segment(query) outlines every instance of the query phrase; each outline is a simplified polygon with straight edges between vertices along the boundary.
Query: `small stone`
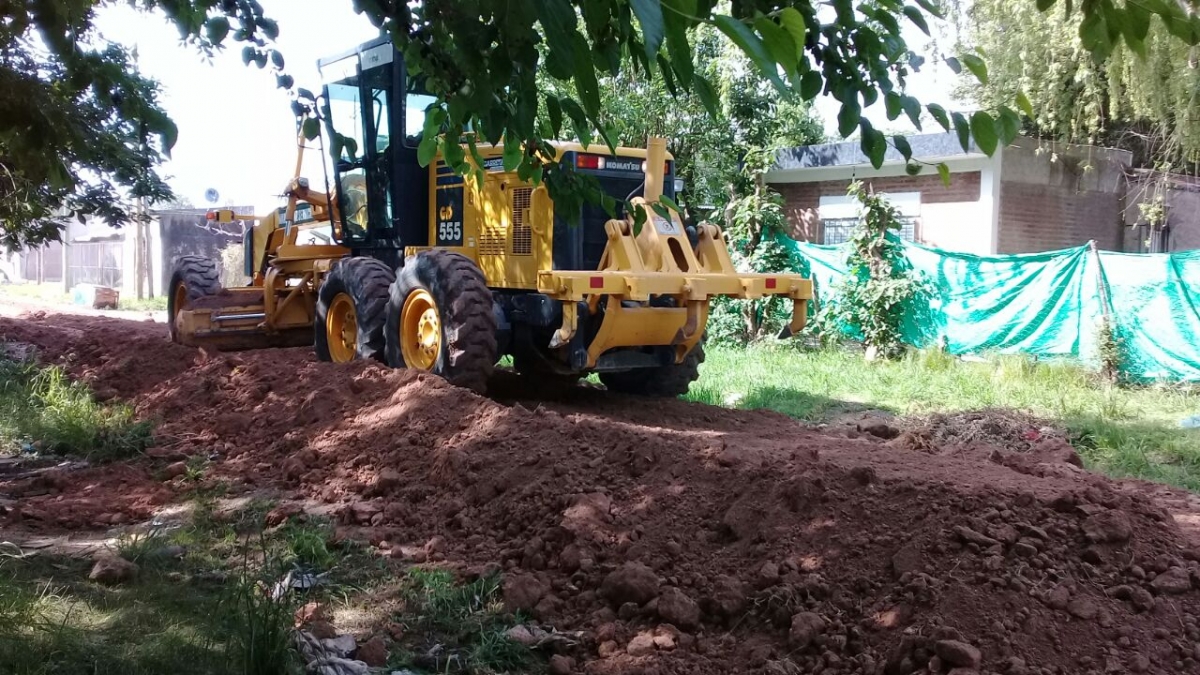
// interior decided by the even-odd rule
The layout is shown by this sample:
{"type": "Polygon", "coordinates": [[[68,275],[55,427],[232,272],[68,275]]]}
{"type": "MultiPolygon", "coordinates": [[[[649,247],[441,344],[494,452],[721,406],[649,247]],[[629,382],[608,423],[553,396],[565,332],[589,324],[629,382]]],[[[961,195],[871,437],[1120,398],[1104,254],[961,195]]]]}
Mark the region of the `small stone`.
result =
{"type": "Polygon", "coordinates": [[[302,508],[299,504],[291,503],[280,505],[268,512],[265,517],[264,521],[267,527],[274,527],[279,526],[293,517],[304,513],[302,508]]]}
{"type": "Polygon", "coordinates": [[[710,612],[727,619],[738,618],[746,608],[747,600],[746,588],[741,582],[734,578],[726,576],[717,577],[708,600],[710,612]]]}
{"type": "Polygon", "coordinates": [[[601,585],[599,593],[614,605],[618,606],[627,602],[632,602],[639,605],[644,604],[658,595],[659,578],[652,570],[643,564],[636,562],[629,562],[606,576],[601,585]]]}
{"type": "Polygon", "coordinates": [[[549,658],[549,671],[551,675],[569,675],[573,672],[575,664],[573,659],[565,655],[557,654],[549,658]]]}
{"type": "Polygon", "coordinates": [[[760,567],[758,575],[758,585],[762,588],[767,588],[778,583],[780,576],[779,566],[775,562],[767,561],[760,567]]]}
{"type": "Polygon", "coordinates": [[[316,621],[329,621],[331,617],[326,606],[322,603],[314,601],[305,604],[294,612],[294,625],[298,628],[302,628],[316,621]]]}
{"type": "Polygon", "coordinates": [[[788,638],[791,646],[797,649],[803,649],[813,642],[825,629],[825,620],[819,615],[812,612],[801,612],[792,617],[788,638]]]}
{"type": "Polygon", "coordinates": [[[171,480],[185,474],[188,469],[188,465],[186,461],[177,461],[164,468],[163,475],[165,480],[171,480]]]}
{"type": "Polygon", "coordinates": [[[1051,590],[1045,597],[1045,604],[1055,610],[1066,610],[1070,599],[1070,591],[1066,586],[1060,585],[1051,590]]]}
{"type": "Polygon", "coordinates": [[[1084,597],[1076,597],[1069,602],[1066,608],[1071,615],[1083,620],[1090,620],[1096,617],[1099,611],[1097,606],[1091,599],[1084,597]]]}
{"type": "Polygon", "coordinates": [[[536,607],[538,603],[550,590],[548,584],[533,575],[527,574],[505,576],[503,583],[503,595],[506,610],[510,612],[531,611],[536,607]]]}
{"type": "Polygon", "coordinates": [[[332,639],[337,636],[337,632],[333,624],[326,620],[315,620],[308,624],[306,630],[312,635],[319,640],[332,639]]]}
{"type": "Polygon", "coordinates": [[[1188,570],[1181,567],[1174,567],[1154,578],[1150,583],[1151,587],[1158,593],[1162,595],[1177,595],[1186,593],[1191,590],[1191,579],[1188,570]]]}
{"type": "Polygon", "coordinates": [[[675,649],[675,641],[672,635],[660,633],[653,636],[654,645],[661,651],[670,651],[675,649]]]}
{"type": "Polygon", "coordinates": [[[1037,555],[1038,552],[1036,547],[1031,544],[1022,541],[1015,544],[1013,548],[1014,553],[1020,557],[1031,558],[1037,555]]]}
{"type": "Polygon", "coordinates": [[[371,667],[383,667],[387,665],[389,654],[386,643],[381,636],[376,636],[359,646],[355,654],[356,659],[365,663],[371,667]]]}
{"type": "Polygon", "coordinates": [[[680,589],[673,587],[666,587],[657,599],[657,610],[660,617],[665,621],[681,628],[688,629],[696,627],[700,620],[700,607],[680,589]]]}
{"type": "Polygon", "coordinates": [[[1106,510],[1088,517],[1083,524],[1084,535],[1094,543],[1125,543],[1132,537],[1133,529],[1128,517],[1124,512],[1112,510],[1106,510]]]}
{"type": "Polygon", "coordinates": [[[937,656],[941,658],[944,663],[954,667],[973,668],[977,669],[981,662],[982,656],[980,651],[972,645],[956,640],[943,640],[935,643],[934,649],[937,656]]]}
{"type": "Polygon", "coordinates": [[[400,473],[394,469],[389,467],[381,470],[377,476],[374,485],[375,490],[379,493],[384,493],[389,491],[398,486],[402,481],[402,477],[400,473]]]}
{"type": "Polygon", "coordinates": [[[1145,672],[1150,669],[1151,664],[1149,659],[1145,655],[1138,653],[1131,658],[1129,665],[1131,671],[1136,672],[1145,672]]]}
{"type": "Polygon", "coordinates": [[[655,644],[653,636],[647,633],[641,633],[633,638],[628,644],[626,648],[627,654],[633,657],[638,657],[650,654],[655,651],[655,644]]]}
{"type": "Polygon", "coordinates": [[[998,545],[998,541],[964,526],[956,526],[954,531],[964,542],[976,544],[981,547],[986,548],[993,546],[998,545]]]}
{"type": "Polygon", "coordinates": [[[97,558],[89,576],[90,580],[109,585],[119,584],[137,577],[139,570],[137,565],[115,555],[107,554],[97,558]]]}
{"type": "Polygon", "coordinates": [[[600,644],[598,648],[598,655],[602,658],[609,658],[618,654],[620,650],[618,643],[612,640],[608,640],[600,644]]]}

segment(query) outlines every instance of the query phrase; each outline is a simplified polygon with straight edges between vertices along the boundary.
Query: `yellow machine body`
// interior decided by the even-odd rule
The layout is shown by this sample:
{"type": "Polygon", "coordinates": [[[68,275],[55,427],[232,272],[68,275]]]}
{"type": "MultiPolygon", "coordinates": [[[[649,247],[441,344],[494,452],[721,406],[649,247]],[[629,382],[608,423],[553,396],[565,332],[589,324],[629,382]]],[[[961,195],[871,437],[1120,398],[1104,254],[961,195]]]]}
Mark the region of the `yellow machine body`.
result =
{"type": "MultiPolygon", "coordinates": [[[[595,368],[602,354],[621,347],[673,346],[680,361],[701,340],[706,326],[710,301],[717,296],[752,299],[781,295],[794,301],[789,333],[803,329],[813,289],[809,280],[795,274],[746,274],[735,271],[723,232],[716,225],[700,223],[695,246],[687,237],[679,214],[670,211],[668,220],[651,207],[661,193],[663,163],[668,159],[662,139],[652,139],[647,149],[619,148],[616,156],[646,161],[646,190],[633,203],[647,214],[639,232],[633,216],[606,222],[607,246],[596,270],[555,270],[552,264],[555,208],[545,186],[521,181],[515,172],[486,171],[481,184],[473,173],[463,178],[461,208],[447,208],[438,191],[449,189],[438,180],[454,174],[439,158],[429,169],[430,241],[437,241],[439,228],[461,228],[463,246],[446,247],[475,261],[492,289],[538,292],[562,304],[562,325],[554,333],[551,349],[568,344],[575,335],[582,311],[594,314],[603,309],[603,324],[589,343],[583,369],[595,368]],[[649,306],[652,297],[670,297],[676,300],[674,307],[649,306]]],[[[240,216],[228,211],[217,211],[216,219],[250,221],[254,271],[249,286],[223,289],[218,299],[179,311],[175,318],[181,343],[230,349],[310,344],[312,337],[317,290],[333,262],[352,253],[343,245],[300,242],[305,231],[340,229],[333,196],[311,191],[306,181],[297,176],[286,191],[288,203],[282,215],[240,216]],[[293,224],[297,210],[307,204],[315,219],[301,225],[293,224]]],[[[484,159],[499,158],[503,148],[483,148],[484,159]]],[[[406,257],[434,247],[407,247],[406,257]]],[[[559,150],[582,150],[581,146],[564,144],[559,150]]]]}

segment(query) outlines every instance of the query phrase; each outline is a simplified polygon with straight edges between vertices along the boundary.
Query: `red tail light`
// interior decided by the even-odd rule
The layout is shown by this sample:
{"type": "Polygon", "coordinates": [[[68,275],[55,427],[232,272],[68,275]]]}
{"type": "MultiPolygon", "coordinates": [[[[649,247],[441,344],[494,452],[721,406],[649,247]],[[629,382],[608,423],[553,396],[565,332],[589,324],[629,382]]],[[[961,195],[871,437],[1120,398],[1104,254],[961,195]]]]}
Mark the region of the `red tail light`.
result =
{"type": "Polygon", "coordinates": [[[582,169],[588,169],[595,170],[603,168],[602,158],[595,155],[587,155],[581,154],[576,156],[576,167],[582,169]]]}

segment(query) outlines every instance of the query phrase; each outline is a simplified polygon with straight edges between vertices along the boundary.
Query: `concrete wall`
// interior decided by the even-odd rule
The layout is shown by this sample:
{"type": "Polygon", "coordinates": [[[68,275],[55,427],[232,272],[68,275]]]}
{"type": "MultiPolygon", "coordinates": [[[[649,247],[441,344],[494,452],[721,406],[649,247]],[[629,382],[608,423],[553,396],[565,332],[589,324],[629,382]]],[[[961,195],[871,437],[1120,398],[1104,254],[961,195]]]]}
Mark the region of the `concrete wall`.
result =
{"type": "Polygon", "coordinates": [[[1124,250],[1128,252],[1145,253],[1175,252],[1200,249],[1200,178],[1176,174],[1162,174],[1147,172],[1136,172],[1128,181],[1125,217],[1124,250]],[[1153,202],[1160,191],[1165,203],[1166,227],[1158,231],[1153,230],[1142,216],[1141,204],[1153,202]]]}
{"type": "Polygon", "coordinates": [[[1124,218],[1126,173],[1132,157],[1128,152],[1089,147],[1067,146],[1022,138],[1002,152],[1001,161],[997,252],[1002,254],[1036,252],[1078,246],[1094,239],[1101,249],[1121,251],[1125,246],[1124,218]]]}

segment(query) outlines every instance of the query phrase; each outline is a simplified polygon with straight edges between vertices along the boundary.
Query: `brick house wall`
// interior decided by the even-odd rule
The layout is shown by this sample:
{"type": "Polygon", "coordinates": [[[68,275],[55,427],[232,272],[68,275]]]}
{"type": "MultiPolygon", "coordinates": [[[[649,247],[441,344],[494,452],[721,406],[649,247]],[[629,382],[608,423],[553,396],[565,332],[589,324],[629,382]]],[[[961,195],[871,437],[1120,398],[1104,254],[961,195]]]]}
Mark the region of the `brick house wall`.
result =
{"type": "Polygon", "coordinates": [[[1001,159],[1000,210],[997,254],[1007,254],[1036,252],[1080,246],[1093,239],[1102,250],[1124,251],[1124,217],[1127,180],[1126,173],[1131,161],[1130,153],[1100,148],[1044,144],[1032,139],[1020,139],[1012,146],[1004,149],[1001,159]]]}
{"type": "Polygon", "coordinates": [[[1098,247],[1105,250],[1122,251],[1124,246],[1123,231],[1120,222],[1123,200],[1119,194],[1099,192],[1079,192],[1063,186],[1034,185],[1002,181],[1000,191],[999,254],[1009,254],[1038,252],[1078,246],[1095,239],[1098,247]]]}

